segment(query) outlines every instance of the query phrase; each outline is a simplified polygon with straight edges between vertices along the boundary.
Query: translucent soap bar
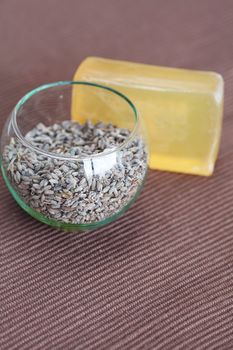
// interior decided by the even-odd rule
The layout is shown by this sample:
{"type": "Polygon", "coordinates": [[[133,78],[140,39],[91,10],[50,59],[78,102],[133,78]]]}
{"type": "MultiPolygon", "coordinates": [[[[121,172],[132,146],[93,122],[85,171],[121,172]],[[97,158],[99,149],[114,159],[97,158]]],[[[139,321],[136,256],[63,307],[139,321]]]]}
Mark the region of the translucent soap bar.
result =
{"type": "MultiPolygon", "coordinates": [[[[220,142],[223,108],[223,79],[218,73],[160,67],[93,57],[89,57],[82,62],[75,73],[74,80],[81,80],[94,82],[111,87],[121,92],[130,98],[137,108],[143,120],[148,134],[150,154],[150,168],[155,169],[203,175],[209,175],[213,173],[215,161],[217,157],[220,142]]],[[[88,96],[76,96],[74,87],[72,103],[72,117],[77,120],[78,101],[82,99],[88,100],[88,96]]]]}

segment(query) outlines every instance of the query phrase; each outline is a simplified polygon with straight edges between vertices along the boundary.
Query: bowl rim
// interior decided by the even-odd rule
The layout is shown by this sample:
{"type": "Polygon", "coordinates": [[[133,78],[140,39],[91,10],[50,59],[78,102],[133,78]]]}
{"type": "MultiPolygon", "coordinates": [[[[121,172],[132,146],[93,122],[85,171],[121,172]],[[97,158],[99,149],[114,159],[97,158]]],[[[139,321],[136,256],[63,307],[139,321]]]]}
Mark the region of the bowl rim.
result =
{"type": "Polygon", "coordinates": [[[107,86],[99,84],[93,82],[81,81],[59,81],[42,85],[30,91],[23,96],[18,102],[14,108],[11,116],[12,126],[15,134],[18,140],[26,147],[31,150],[44,156],[56,159],[72,161],[78,161],[89,160],[93,158],[101,158],[108,155],[115,153],[126,147],[128,143],[132,140],[137,132],[139,121],[139,114],[136,107],[130,99],[119,91],[107,86]],[[120,145],[111,149],[96,154],[88,155],[82,155],[74,156],[64,155],[53,152],[46,151],[37,147],[27,140],[22,134],[19,127],[17,122],[17,118],[18,112],[22,105],[34,95],[41,91],[51,88],[55,87],[64,86],[68,85],[82,85],[91,86],[106,90],[120,97],[126,101],[133,112],[135,124],[133,129],[128,136],[124,142],[120,145]]]}

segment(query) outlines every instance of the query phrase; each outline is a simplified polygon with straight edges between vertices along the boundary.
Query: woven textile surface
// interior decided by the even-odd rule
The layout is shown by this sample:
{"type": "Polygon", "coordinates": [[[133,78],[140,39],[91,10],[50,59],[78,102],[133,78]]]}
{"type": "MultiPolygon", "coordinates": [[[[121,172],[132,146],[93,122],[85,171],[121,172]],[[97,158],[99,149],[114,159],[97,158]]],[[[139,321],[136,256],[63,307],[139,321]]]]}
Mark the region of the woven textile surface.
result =
{"type": "Polygon", "coordinates": [[[217,71],[223,75],[226,89],[224,118],[221,148],[214,175],[208,178],[154,171],[150,171],[142,194],[130,210],[117,221],[99,230],[86,233],[65,233],[41,224],[22,211],[12,198],[1,178],[0,187],[0,350],[107,349],[233,349],[233,126],[233,39],[233,0],[95,0],[68,0],[64,1],[52,0],[0,0],[0,129],[18,99],[31,89],[48,82],[71,79],[76,68],[85,57],[93,55],[160,65],[217,71]]]}

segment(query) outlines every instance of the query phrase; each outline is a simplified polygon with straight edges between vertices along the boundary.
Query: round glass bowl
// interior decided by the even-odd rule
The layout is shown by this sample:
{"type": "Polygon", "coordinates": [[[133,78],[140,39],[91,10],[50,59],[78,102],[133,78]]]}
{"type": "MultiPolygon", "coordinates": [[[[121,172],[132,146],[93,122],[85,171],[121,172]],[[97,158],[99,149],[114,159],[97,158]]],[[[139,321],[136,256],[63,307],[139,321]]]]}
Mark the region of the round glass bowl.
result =
{"type": "Polygon", "coordinates": [[[147,150],[144,132],[136,108],[128,98],[119,92],[105,86],[87,82],[74,82],[66,81],[44,85],[26,94],[18,103],[6,122],[1,139],[1,169],[4,179],[9,190],[19,205],[33,217],[47,224],[67,230],[87,230],[97,228],[113,221],[128,209],[137,197],[143,185],[147,170],[147,150]]]}

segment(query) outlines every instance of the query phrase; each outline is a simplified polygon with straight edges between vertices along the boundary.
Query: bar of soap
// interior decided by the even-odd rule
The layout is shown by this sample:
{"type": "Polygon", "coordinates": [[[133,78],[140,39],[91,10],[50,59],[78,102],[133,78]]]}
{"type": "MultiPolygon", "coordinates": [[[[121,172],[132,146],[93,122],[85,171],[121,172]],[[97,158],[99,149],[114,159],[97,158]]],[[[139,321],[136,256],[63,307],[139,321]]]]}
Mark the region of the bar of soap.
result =
{"type": "MultiPolygon", "coordinates": [[[[142,118],[148,134],[150,154],[150,167],[154,169],[210,176],[213,172],[219,148],[221,132],[223,109],[223,80],[219,73],[169,68],[93,57],[89,57],[81,63],[74,76],[74,80],[90,81],[111,87],[121,92],[131,99],[137,108],[142,118]]],[[[73,119],[77,119],[79,105],[76,92],[76,86],[74,86],[72,101],[72,113],[73,119]]]]}

